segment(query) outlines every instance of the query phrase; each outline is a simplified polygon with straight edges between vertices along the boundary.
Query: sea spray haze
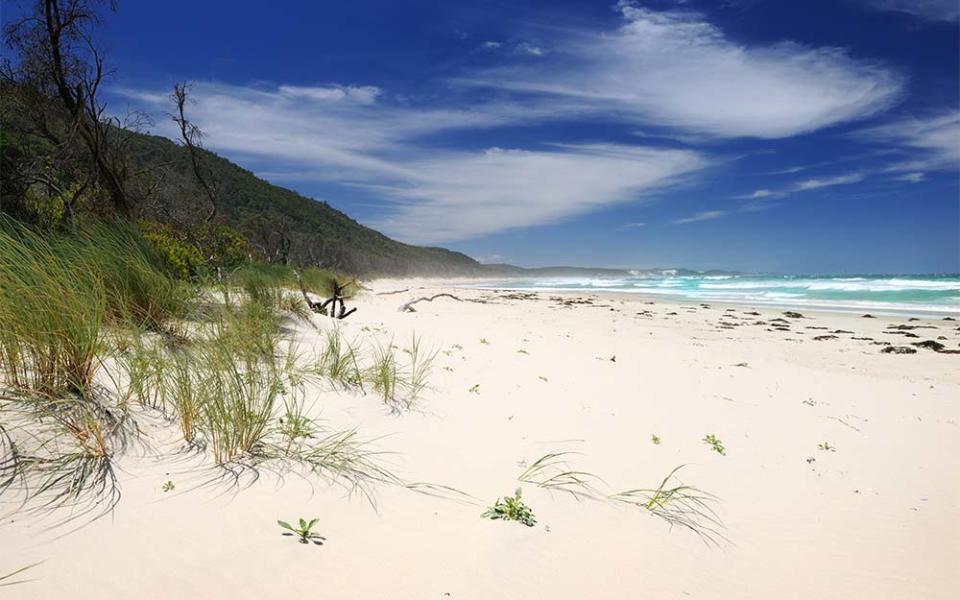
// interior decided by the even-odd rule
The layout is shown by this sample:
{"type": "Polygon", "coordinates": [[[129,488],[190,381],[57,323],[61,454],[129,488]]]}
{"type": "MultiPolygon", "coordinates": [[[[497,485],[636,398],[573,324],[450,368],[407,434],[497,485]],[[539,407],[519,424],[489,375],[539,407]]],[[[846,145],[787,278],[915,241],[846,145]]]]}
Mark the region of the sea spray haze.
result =
{"type": "Polygon", "coordinates": [[[709,301],[790,307],[903,314],[960,315],[960,275],[864,275],[842,276],[820,275],[692,275],[674,276],[669,270],[655,273],[632,275],[620,278],[589,278],[583,277],[528,279],[517,279],[483,283],[481,287],[490,287],[537,291],[598,291],[645,294],[699,301],[709,301]]]}

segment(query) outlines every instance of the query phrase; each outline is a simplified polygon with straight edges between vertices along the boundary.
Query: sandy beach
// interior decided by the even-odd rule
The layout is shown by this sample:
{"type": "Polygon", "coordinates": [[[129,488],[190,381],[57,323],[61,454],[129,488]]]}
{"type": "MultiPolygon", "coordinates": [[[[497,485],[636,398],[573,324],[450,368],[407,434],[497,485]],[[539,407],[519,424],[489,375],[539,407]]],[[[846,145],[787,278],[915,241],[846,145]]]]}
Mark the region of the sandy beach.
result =
{"type": "MultiPolygon", "coordinates": [[[[383,460],[406,481],[448,486],[469,495],[456,500],[420,494],[402,486],[375,485],[374,502],[318,480],[263,474],[238,488],[210,481],[216,469],[203,457],[180,453],[171,428],[146,422],[149,445],[120,462],[121,501],[112,514],[91,522],[56,525],[68,514],[16,512],[4,505],[0,563],[4,571],[39,562],[1,595],[19,598],[248,598],[317,597],[347,599],[803,598],[946,599],[960,595],[960,367],[960,356],[910,344],[936,340],[947,350],[960,350],[960,321],[805,312],[802,318],[771,309],[682,303],[636,297],[453,289],[433,280],[377,280],[354,303],[359,311],[338,325],[349,340],[405,345],[414,333],[436,354],[428,389],[410,410],[393,412],[373,394],[338,391],[321,380],[308,384],[306,400],[331,429],[355,428],[385,453],[383,460]],[[580,499],[516,480],[538,457],[562,451],[571,469],[595,474],[598,497],[656,485],[677,466],[681,481],[713,494],[721,527],[713,543],[634,506],[602,499],[580,499]],[[485,507],[519,487],[536,516],[536,527],[479,518],[485,507]],[[282,534],[275,521],[317,517],[324,545],[300,544],[282,534]],[[415,312],[399,312],[404,302],[441,293],[458,295],[415,304],[415,312]],[[880,341],[916,350],[910,354],[883,353],[880,341]],[[723,455],[702,440],[709,434],[723,442],[723,455]]],[[[317,346],[334,322],[314,315],[313,325],[290,322],[287,334],[304,350],[317,346]]]]}

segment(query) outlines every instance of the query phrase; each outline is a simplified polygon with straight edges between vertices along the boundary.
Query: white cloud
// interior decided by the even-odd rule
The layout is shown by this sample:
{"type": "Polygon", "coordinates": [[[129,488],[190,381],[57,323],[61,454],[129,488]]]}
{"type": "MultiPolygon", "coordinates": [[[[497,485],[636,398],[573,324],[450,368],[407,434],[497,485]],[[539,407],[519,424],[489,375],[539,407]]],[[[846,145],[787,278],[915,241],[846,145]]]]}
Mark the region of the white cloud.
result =
{"type": "Polygon", "coordinates": [[[518,44],[515,49],[517,53],[522,54],[539,57],[544,55],[545,51],[541,47],[531,44],[527,42],[523,42],[518,44]]]}
{"type": "Polygon", "coordinates": [[[921,182],[925,180],[925,173],[921,172],[913,172],[904,174],[895,178],[896,180],[903,181],[911,183],[917,183],[921,182]]]}
{"type": "Polygon", "coordinates": [[[631,229],[638,228],[646,226],[646,222],[633,222],[629,223],[625,223],[619,226],[619,229],[631,229]]]}
{"type": "Polygon", "coordinates": [[[501,42],[493,41],[485,41],[481,47],[485,49],[491,49],[491,50],[500,48],[503,44],[501,42]]]}
{"type": "Polygon", "coordinates": [[[860,182],[865,179],[865,175],[861,173],[853,173],[849,174],[824,178],[814,178],[798,182],[788,189],[789,192],[795,192],[812,190],[839,185],[846,185],[860,182]]]}
{"type": "Polygon", "coordinates": [[[713,210],[711,211],[704,211],[695,213],[687,217],[677,219],[673,221],[676,224],[683,224],[704,221],[717,219],[724,216],[727,212],[718,210],[713,210]]]}
{"type": "Polygon", "coordinates": [[[847,185],[861,182],[866,178],[866,174],[859,172],[855,172],[836,176],[812,178],[793,183],[778,190],[760,189],[746,195],[738,196],[737,199],[750,200],[762,200],[772,198],[781,198],[797,192],[802,192],[840,185],[847,185]]]}
{"type": "Polygon", "coordinates": [[[312,87],[290,86],[282,85],[277,89],[280,94],[291,97],[299,97],[323,101],[350,101],[362,104],[372,104],[382,92],[377,86],[340,86],[312,87]]]}
{"type": "Polygon", "coordinates": [[[705,162],[698,153],[681,150],[664,150],[608,144],[559,147],[555,152],[493,149],[480,153],[451,153],[408,165],[415,174],[401,185],[379,186],[378,191],[395,199],[398,209],[394,214],[372,225],[414,242],[445,242],[523,227],[546,224],[621,202],[639,200],[653,189],[673,183],[676,177],[703,167],[705,162]]]}
{"type": "Polygon", "coordinates": [[[691,133],[716,137],[780,138],[807,132],[872,115],[892,105],[899,97],[903,81],[897,73],[872,62],[853,59],[840,49],[810,47],[788,42],[766,46],[745,46],[728,39],[723,32],[697,14],[686,12],[657,12],[623,3],[619,5],[625,23],[614,32],[565,31],[550,56],[534,65],[521,64],[476,72],[458,81],[516,92],[577,99],[580,111],[588,110],[639,124],[665,126],[691,133]]]}
{"type": "MultiPolygon", "coordinates": [[[[511,104],[487,104],[458,109],[420,107],[384,102],[351,101],[346,87],[320,88],[344,91],[345,96],[332,98],[326,93],[303,92],[301,87],[253,88],[199,82],[193,86],[191,117],[205,132],[211,149],[270,162],[273,180],[289,179],[335,181],[357,186],[389,202],[382,218],[368,224],[407,241],[422,243],[448,242],[512,229],[551,223],[620,202],[640,200],[646,193],[674,183],[677,177],[707,166],[707,159],[696,151],[609,144],[552,146],[549,150],[507,150],[465,151],[431,147],[420,140],[429,135],[453,130],[535,122],[551,117],[549,107],[522,107],[511,104]]],[[[148,103],[156,110],[166,108],[161,95],[135,92],[124,95],[148,103]]],[[[158,133],[175,136],[171,123],[161,121],[158,133]]]]}
{"type": "Polygon", "coordinates": [[[899,148],[904,156],[900,161],[892,165],[888,170],[914,172],[936,170],[952,170],[960,168],[960,111],[951,111],[921,118],[907,118],[857,132],[857,136],[867,140],[891,145],[899,148]]]}
{"type": "Polygon", "coordinates": [[[955,0],[857,0],[859,4],[876,10],[896,12],[912,15],[919,18],[932,21],[957,21],[960,17],[960,4],[955,0]]]}

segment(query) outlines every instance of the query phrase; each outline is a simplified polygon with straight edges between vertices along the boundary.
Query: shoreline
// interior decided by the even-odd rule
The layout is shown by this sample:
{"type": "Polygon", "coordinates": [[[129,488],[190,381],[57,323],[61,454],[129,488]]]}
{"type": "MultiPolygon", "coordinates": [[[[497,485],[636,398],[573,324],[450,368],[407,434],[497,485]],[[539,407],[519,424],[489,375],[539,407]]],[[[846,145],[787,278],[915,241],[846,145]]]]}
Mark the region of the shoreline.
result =
{"type": "Polygon", "coordinates": [[[454,600],[628,598],[643,593],[668,597],[715,597],[751,600],[845,597],[953,599],[960,587],[953,568],[960,559],[960,485],[950,474],[960,472],[960,356],[911,345],[939,338],[948,349],[960,349],[960,322],[813,313],[794,318],[772,309],[654,301],[579,293],[555,294],[457,288],[422,279],[377,279],[350,304],[359,310],[344,322],[313,315],[310,323],[286,321],[289,338],[308,356],[323,351],[327,333],[335,329],[355,344],[364,368],[377,348],[408,347],[414,334],[436,356],[426,391],[414,406],[397,411],[371,391],[349,391],[320,378],[307,382],[304,401],[331,431],[358,431],[405,481],[428,482],[467,493],[458,501],[415,493],[400,485],[377,485],[376,507],[318,479],[264,472],[261,480],[238,488],[208,483],[216,470],[199,456],[178,453],[170,434],[152,439],[157,453],[125,457],[118,468],[123,498],[113,514],[71,532],[46,529],[44,520],[28,513],[5,514],[0,566],[40,563],[16,591],[22,598],[195,597],[251,600],[302,593],[304,581],[321,581],[329,597],[397,599],[450,598],[454,600]],[[608,500],[629,490],[654,488],[680,464],[682,482],[715,496],[722,537],[718,548],[632,504],[608,500]],[[586,501],[518,479],[538,458],[561,451],[570,469],[596,475],[596,498],[586,501]],[[520,487],[537,520],[534,527],[482,518],[483,510],[520,487]],[[303,545],[282,534],[275,521],[317,517],[323,546],[303,545]],[[405,302],[439,293],[456,295],[414,305],[415,312],[400,312],[405,302]],[[884,353],[887,345],[911,348],[910,354],[884,353]]]}
{"type": "Polygon", "coordinates": [[[750,300],[695,298],[667,292],[657,293],[646,291],[631,292],[607,288],[583,289],[540,287],[510,287],[496,284],[504,284],[504,279],[474,278],[413,277],[409,278],[377,278],[372,282],[388,282],[400,286],[403,282],[414,283],[423,287],[449,287],[462,290],[503,291],[563,295],[591,295],[643,302],[673,303],[679,305],[686,303],[697,305],[705,303],[726,308],[751,308],[787,311],[808,311],[812,313],[858,316],[865,314],[895,318],[900,317],[911,317],[933,320],[941,320],[946,317],[960,320],[960,305],[951,306],[946,309],[888,308],[872,306],[833,306],[825,304],[816,304],[817,300],[810,300],[808,304],[800,302],[765,302],[750,300]]]}

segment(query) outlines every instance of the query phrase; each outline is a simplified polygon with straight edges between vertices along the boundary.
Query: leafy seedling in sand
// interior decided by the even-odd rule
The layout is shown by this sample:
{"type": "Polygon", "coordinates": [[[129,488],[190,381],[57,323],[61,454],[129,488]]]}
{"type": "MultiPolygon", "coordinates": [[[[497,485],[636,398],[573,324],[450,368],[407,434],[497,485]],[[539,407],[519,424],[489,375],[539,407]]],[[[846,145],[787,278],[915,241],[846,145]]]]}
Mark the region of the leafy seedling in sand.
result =
{"type": "Polygon", "coordinates": [[[172,491],[175,489],[175,484],[171,481],[169,480],[163,484],[162,489],[164,493],[172,491]]]}
{"type": "Polygon", "coordinates": [[[506,496],[502,498],[498,498],[495,504],[487,509],[480,517],[495,520],[500,520],[515,521],[523,524],[531,528],[537,523],[532,509],[524,503],[521,498],[521,489],[517,487],[514,496],[506,496]]]}
{"type": "Polygon", "coordinates": [[[291,535],[295,534],[299,537],[298,541],[304,545],[312,541],[315,545],[322,545],[326,538],[317,534],[312,532],[312,529],[319,520],[317,517],[308,522],[304,518],[299,518],[299,527],[295,527],[284,521],[278,519],[277,524],[281,527],[288,530],[293,533],[285,533],[282,535],[291,535]]]}
{"type": "Polygon", "coordinates": [[[479,394],[479,392],[480,384],[475,384],[468,390],[469,392],[479,394]]]}
{"type": "Polygon", "coordinates": [[[661,438],[655,434],[651,434],[651,442],[655,445],[660,445],[661,441],[661,438]]]}
{"type": "Polygon", "coordinates": [[[818,448],[823,451],[835,452],[836,451],[836,447],[832,446],[829,442],[818,443],[818,448]]]}
{"type": "Polygon", "coordinates": [[[712,434],[709,434],[704,437],[702,441],[707,444],[710,445],[713,450],[721,455],[725,455],[725,448],[723,445],[722,441],[712,434]]]}
{"type": "Polygon", "coordinates": [[[480,343],[485,345],[489,345],[491,343],[485,338],[481,338],[480,341],[480,343]]]}

